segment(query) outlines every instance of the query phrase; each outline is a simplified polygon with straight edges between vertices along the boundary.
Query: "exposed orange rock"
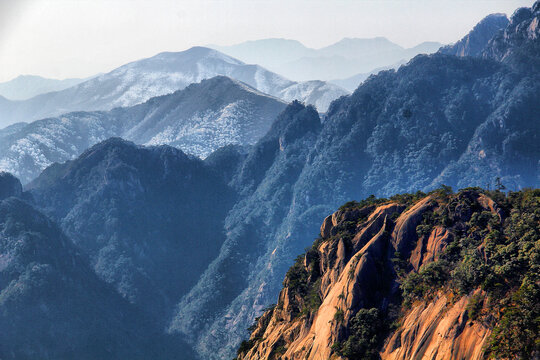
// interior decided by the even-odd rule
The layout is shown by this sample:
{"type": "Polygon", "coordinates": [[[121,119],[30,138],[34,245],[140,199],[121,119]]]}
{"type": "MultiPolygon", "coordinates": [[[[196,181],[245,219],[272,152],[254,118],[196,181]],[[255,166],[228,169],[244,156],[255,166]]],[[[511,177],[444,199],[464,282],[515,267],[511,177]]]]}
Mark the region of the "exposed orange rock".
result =
{"type": "Polygon", "coordinates": [[[387,341],[381,353],[381,359],[386,360],[406,360],[413,359],[452,360],[465,359],[472,360],[484,358],[483,348],[490,334],[491,330],[479,321],[471,321],[468,316],[467,305],[472,297],[466,296],[462,297],[457,303],[451,304],[445,295],[441,295],[432,301],[420,303],[414,306],[403,320],[402,325],[387,341]]]}
{"type": "Polygon", "coordinates": [[[418,271],[421,265],[437,260],[439,256],[444,250],[449,243],[453,240],[453,234],[442,226],[436,226],[432,231],[428,239],[424,236],[418,240],[414,249],[411,254],[410,262],[416,271],[418,271]]]}
{"type": "Polygon", "coordinates": [[[428,196],[420,201],[398,218],[392,235],[392,244],[395,250],[406,256],[414,248],[417,238],[416,228],[421,221],[424,213],[434,207],[435,203],[432,198],[428,196]]]}
{"type": "Polygon", "coordinates": [[[489,211],[498,216],[501,222],[504,218],[504,214],[501,208],[492,199],[488,197],[484,194],[480,194],[477,199],[478,202],[484,209],[489,211]]]}
{"type": "MultiPolygon", "coordinates": [[[[433,226],[429,233],[418,238],[417,227],[423,221],[425,214],[444,205],[435,197],[427,196],[407,208],[403,204],[391,203],[359,209],[342,209],[327,217],[321,227],[321,237],[316,248],[307,252],[301,264],[306,280],[304,285],[310,287],[320,299],[320,305],[311,309],[305,297],[291,290],[291,280],[286,278],[276,307],[263,315],[257,323],[257,327],[251,336],[251,347],[239,355],[239,359],[259,360],[264,359],[303,360],[342,359],[332,346],[347,339],[352,320],[360,309],[379,308],[386,306],[399,288],[392,261],[397,251],[408,265],[408,271],[419,271],[423,265],[436,261],[455,237],[453,231],[440,224],[433,226]]],[[[399,328],[387,336],[380,354],[383,359],[480,359],[483,355],[483,348],[491,332],[490,328],[479,321],[472,321],[468,314],[468,305],[472,296],[485,296],[480,291],[466,296],[452,298],[442,292],[433,299],[416,303],[406,311],[402,309],[399,328]]],[[[484,195],[465,191],[459,195],[502,217],[502,212],[493,200],[484,195]]],[[[455,217],[464,223],[472,216],[468,209],[455,206],[455,217]]]]}

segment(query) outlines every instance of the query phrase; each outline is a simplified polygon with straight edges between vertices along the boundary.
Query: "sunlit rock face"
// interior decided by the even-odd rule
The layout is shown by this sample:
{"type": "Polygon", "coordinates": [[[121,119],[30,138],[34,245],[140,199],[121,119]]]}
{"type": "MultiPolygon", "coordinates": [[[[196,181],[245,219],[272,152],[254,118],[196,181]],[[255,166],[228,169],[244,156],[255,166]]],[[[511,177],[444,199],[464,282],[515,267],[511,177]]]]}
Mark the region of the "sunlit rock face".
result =
{"type": "MultiPolygon", "coordinates": [[[[539,190],[528,190],[515,194],[514,201],[497,191],[487,192],[478,188],[452,194],[443,188],[429,194],[405,194],[386,199],[371,198],[362,202],[349,202],[325,219],[321,227],[320,237],[297,259],[286,275],[276,304],[265,310],[250,329],[251,335],[238,349],[237,358],[242,360],[365,359],[402,360],[417,358],[442,359],[479,359],[504,353],[519,354],[534,350],[535,338],[533,320],[539,310],[532,299],[518,300],[512,284],[500,287],[488,285],[481,279],[462,281],[468,276],[461,272],[470,261],[478,261],[477,267],[467,271],[488,277],[499,272],[497,251],[493,251],[494,242],[514,243],[521,231],[514,232],[517,222],[536,235],[518,240],[519,246],[532,243],[538,239],[537,224],[534,224],[540,194],[539,190]],[[497,343],[501,333],[514,331],[511,325],[500,321],[510,300],[525,303],[525,313],[516,316],[515,309],[507,311],[524,321],[524,336],[520,347],[497,343]],[[503,233],[505,240],[492,238],[494,229],[503,233]],[[458,250],[470,249],[464,259],[458,250]],[[524,225],[521,216],[531,219],[524,225]]],[[[530,258],[513,284],[527,283],[527,297],[539,292],[538,286],[526,278],[535,271],[539,259],[530,258]]]]}

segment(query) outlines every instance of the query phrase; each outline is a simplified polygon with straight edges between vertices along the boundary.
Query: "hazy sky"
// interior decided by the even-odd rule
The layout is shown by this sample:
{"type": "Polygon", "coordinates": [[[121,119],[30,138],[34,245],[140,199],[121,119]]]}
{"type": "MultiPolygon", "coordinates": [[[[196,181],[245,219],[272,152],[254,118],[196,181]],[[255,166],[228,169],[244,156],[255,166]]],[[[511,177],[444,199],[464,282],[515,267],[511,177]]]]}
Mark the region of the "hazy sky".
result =
{"type": "Polygon", "coordinates": [[[155,0],[151,1],[133,0],[0,0],[0,81],[5,81],[22,74],[35,74],[53,78],[84,77],[111,70],[119,65],[164,51],[181,51],[195,45],[216,44],[225,45],[262,38],[277,37],[295,39],[311,47],[321,47],[346,37],[368,37],[383,36],[403,46],[412,46],[424,41],[454,42],[465,34],[485,15],[496,12],[511,14],[519,6],[531,6],[534,0],[293,0],[155,0]]]}

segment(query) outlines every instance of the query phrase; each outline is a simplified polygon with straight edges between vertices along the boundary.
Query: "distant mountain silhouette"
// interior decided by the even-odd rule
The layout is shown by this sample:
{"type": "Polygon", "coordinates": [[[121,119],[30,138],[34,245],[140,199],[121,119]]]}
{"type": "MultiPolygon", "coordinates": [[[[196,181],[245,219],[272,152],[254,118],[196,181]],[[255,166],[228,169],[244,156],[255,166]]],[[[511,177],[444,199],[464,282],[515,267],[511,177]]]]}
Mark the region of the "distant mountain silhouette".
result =
{"type": "Polygon", "coordinates": [[[246,42],[230,46],[211,46],[221,51],[249,63],[257,63],[287,77],[298,81],[317,80],[328,80],[346,78],[362,73],[368,73],[377,68],[388,67],[395,63],[408,60],[420,53],[434,53],[443,45],[435,42],[425,42],[414,47],[406,49],[382,37],[368,39],[354,38],[345,38],[336,43],[320,49],[312,49],[306,47],[297,41],[282,39],[266,39],[246,42]]]}
{"type": "Polygon", "coordinates": [[[74,86],[86,80],[87,79],[76,79],[78,78],[60,80],[45,78],[33,75],[21,75],[11,80],[0,83],[0,95],[11,100],[25,100],[38,95],[49,92],[58,91],[74,86]]]}

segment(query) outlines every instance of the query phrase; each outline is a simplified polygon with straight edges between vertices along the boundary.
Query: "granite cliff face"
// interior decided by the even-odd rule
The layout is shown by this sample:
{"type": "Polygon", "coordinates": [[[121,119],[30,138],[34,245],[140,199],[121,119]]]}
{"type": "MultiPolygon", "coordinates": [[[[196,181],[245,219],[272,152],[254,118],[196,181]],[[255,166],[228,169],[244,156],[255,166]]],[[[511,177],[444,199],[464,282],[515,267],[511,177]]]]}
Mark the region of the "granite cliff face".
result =
{"type": "Polygon", "coordinates": [[[497,60],[511,65],[513,68],[534,73],[538,73],[540,69],[538,65],[538,58],[540,55],[540,47],[539,43],[540,35],[540,1],[536,1],[531,8],[520,8],[514,12],[507,27],[503,30],[499,32],[491,39],[482,53],[483,57],[497,60]]]}
{"type": "Polygon", "coordinates": [[[523,349],[500,346],[497,342],[500,334],[508,331],[505,317],[509,312],[507,300],[516,301],[516,294],[530,286],[529,295],[538,294],[539,287],[533,278],[538,261],[538,249],[529,249],[533,258],[525,261],[514,279],[498,285],[493,279],[501,274],[501,266],[505,266],[514,260],[501,260],[504,246],[531,246],[539,240],[538,209],[540,197],[538,190],[509,194],[470,189],[452,195],[446,187],[428,194],[402,195],[386,199],[369,199],[360,203],[348,203],[324,220],[319,238],[288,271],[277,304],[264,313],[251,329],[251,339],[242,343],[238,352],[238,359],[480,359],[487,355],[500,356],[509,352],[518,355],[523,351],[538,355],[538,347],[534,343],[540,309],[537,303],[530,309],[531,315],[518,315],[533,321],[523,328],[523,349]],[[517,239],[515,225],[527,227],[530,237],[517,239]],[[530,216],[532,221],[525,225],[520,221],[530,216]]]}
{"type": "Polygon", "coordinates": [[[476,57],[481,56],[484,49],[490,40],[508,25],[509,21],[505,14],[491,14],[486,17],[473,28],[465,37],[454,44],[443,47],[438,51],[448,55],[462,56],[472,56],[476,57]]]}

